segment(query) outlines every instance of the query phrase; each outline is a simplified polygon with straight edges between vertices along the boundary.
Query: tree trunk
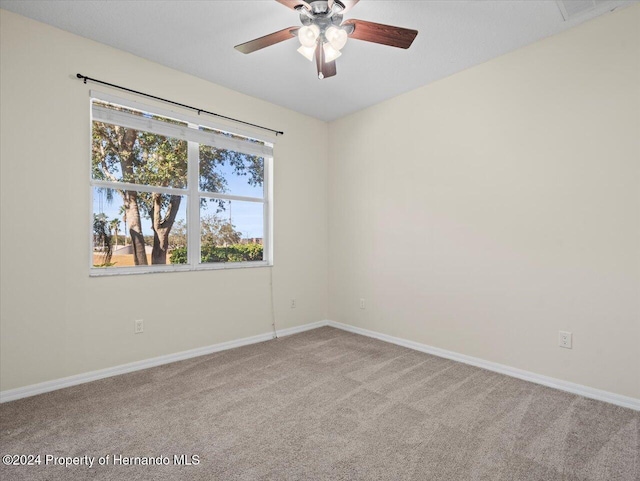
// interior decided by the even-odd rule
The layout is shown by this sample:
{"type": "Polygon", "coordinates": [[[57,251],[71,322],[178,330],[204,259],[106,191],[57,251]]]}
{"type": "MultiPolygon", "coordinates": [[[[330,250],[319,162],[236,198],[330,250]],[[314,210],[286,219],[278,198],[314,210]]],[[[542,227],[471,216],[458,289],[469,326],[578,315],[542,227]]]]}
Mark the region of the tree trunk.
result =
{"type": "Polygon", "coordinates": [[[128,221],[129,221],[130,233],[132,244],[135,265],[148,265],[145,249],[144,237],[142,232],[141,219],[137,199],[137,192],[133,191],[124,191],[124,204],[128,221]]]}
{"type": "Polygon", "coordinates": [[[169,229],[158,229],[154,231],[154,240],[152,254],[152,264],[167,264],[168,243],[169,229]]]}
{"type": "MultiPolygon", "coordinates": [[[[136,191],[122,191],[125,210],[125,215],[129,223],[129,229],[132,245],[135,265],[148,265],[145,249],[144,237],[142,230],[140,212],[138,202],[138,195],[136,191]]],[[[134,159],[134,147],[137,136],[137,131],[132,129],[127,129],[116,127],[116,131],[120,137],[119,148],[120,163],[124,179],[128,181],[134,177],[133,163],[134,159]]]]}
{"type": "Polygon", "coordinates": [[[154,236],[152,255],[152,264],[166,264],[169,245],[169,235],[174,223],[181,201],[181,196],[173,195],[171,196],[164,220],[161,216],[162,198],[162,194],[153,193],[152,198],[153,208],[152,213],[152,217],[154,236]]]}

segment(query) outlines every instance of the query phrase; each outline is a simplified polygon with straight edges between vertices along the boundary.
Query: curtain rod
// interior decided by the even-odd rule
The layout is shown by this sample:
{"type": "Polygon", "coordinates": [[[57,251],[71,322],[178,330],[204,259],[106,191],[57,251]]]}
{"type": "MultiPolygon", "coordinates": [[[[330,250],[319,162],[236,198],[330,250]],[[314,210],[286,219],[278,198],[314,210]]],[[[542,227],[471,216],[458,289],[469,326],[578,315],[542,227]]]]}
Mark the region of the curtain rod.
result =
{"type": "Polygon", "coordinates": [[[85,84],[89,81],[111,87],[143,96],[188,109],[196,111],[199,115],[203,113],[249,126],[273,132],[277,135],[284,135],[284,132],[244,121],[209,111],[173,101],[160,97],[138,91],[96,79],[77,73],[76,77],[83,80],[85,84]]]}

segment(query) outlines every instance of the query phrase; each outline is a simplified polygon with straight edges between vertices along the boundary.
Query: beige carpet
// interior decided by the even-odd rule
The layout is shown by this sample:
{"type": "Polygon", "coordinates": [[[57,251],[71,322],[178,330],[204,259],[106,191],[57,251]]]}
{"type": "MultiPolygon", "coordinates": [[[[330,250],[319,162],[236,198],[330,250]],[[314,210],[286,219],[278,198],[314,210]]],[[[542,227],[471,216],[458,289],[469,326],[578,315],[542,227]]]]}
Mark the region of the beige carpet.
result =
{"type": "Polygon", "coordinates": [[[93,467],[79,466],[0,467],[1,480],[43,479],[52,480],[121,479],[276,480],[640,480],[640,413],[635,412],[327,327],[284,338],[78,386],[1,405],[0,454],[30,454],[96,457],[93,467]],[[170,466],[96,466],[98,457],[107,455],[129,457],[170,457],[170,466]],[[198,455],[200,464],[189,466],[172,465],[174,455],[198,455]]]}

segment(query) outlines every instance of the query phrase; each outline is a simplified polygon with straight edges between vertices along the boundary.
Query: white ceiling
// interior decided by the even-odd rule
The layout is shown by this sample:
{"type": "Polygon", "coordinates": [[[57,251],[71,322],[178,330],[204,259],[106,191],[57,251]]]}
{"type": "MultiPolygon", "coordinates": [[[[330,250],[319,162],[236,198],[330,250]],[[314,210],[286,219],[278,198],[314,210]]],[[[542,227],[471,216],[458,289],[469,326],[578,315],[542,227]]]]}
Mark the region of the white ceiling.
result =
{"type": "MultiPolygon", "coordinates": [[[[409,51],[350,39],[337,62],[338,76],[322,80],[317,78],[314,64],[297,53],[298,41],[293,39],[247,55],[234,50],[235,45],[299,23],[297,13],[272,0],[243,1],[91,0],[0,0],[1,7],[227,87],[326,121],[332,120],[450,75],[567,29],[602,13],[600,9],[565,22],[556,0],[460,0],[400,1],[362,0],[345,16],[420,30],[409,51]]],[[[632,1],[611,1],[607,7],[628,5],[632,1]]]]}

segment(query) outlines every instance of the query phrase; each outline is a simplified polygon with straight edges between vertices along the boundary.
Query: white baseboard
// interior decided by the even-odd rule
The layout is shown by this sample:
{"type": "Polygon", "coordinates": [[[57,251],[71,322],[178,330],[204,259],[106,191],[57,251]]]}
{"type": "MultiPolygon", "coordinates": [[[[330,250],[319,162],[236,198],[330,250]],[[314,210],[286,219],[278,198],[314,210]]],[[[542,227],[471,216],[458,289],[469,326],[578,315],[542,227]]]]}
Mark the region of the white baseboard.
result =
{"type": "MultiPolygon", "coordinates": [[[[112,367],[22,387],[3,391],[0,392],[0,403],[7,402],[56,390],[122,374],[128,373],[166,364],[243,346],[271,340],[273,336],[273,331],[263,334],[221,343],[172,354],[165,355],[112,367]]],[[[328,325],[326,321],[317,322],[280,330],[277,331],[279,338],[328,325]]]]}
{"type": "MultiPolygon", "coordinates": [[[[554,378],[442,349],[424,344],[329,320],[317,322],[280,330],[277,336],[282,337],[326,326],[330,326],[346,331],[376,339],[481,368],[593,399],[640,411],[640,399],[625,396],[554,378]]],[[[132,372],[247,345],[266,341],[273,338],[273,332],[221,343],[108,368],[0,392],[0,403],[7,402],[109,377],[132,372]]]]}
{"type": "Polygon", "coordinates": [[[399,338],[373,331],[333,321],[326,321],[325,325],[333,327],[357,334],[366,336],[437,356],[449,359],[513,377],[561,390],[589,398],[640,411],[640,399],[629,397],[542,375],[474,357],[399,338]]]}

